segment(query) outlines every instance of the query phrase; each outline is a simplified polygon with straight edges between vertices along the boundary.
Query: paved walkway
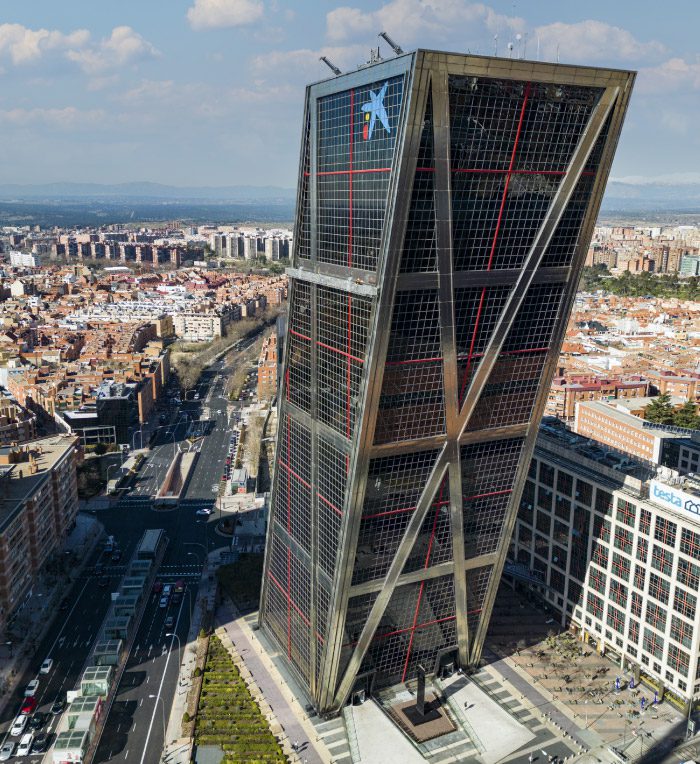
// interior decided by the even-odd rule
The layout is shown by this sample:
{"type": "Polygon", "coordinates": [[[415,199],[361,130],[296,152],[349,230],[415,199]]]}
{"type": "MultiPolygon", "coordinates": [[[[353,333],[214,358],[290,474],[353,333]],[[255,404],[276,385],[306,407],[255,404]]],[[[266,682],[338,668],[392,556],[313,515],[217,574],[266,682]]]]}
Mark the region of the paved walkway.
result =
{"type": "Polygon", "coordinates": [[[444,693],[450,696],[455,714],[461,717],[476,738],[483,748],[479,758],[486,764],[494,764],[524,747],[536,737],[525,725],[520,723],[501,705],[495,701],[474,682],[465,682],[463,678],[456,674],[443,683],[444,693]]]}
{"type": "Polygon", "coordinates": [[[282,728],[290,743],[298,743],[300,752],[297,760],[303,764],[328,764],[331,758],[321,753],[313,741],[315,737],[308,732],[299,717],[299,713],[285,697],[281,688],[281,681],[270,659],[241,617],[235,615],[228,604],[223,604],[218,609],[216,615],[216,623],[225,629],[229,637],[244,661],[246,666],[282,728]]]}
{"type": "Polygon", "coordinates": [[[597,734],[590,730],[582,730],[565,715],[552,700],[548,699],[531,684],[528,680],[524,678],[509,664],[507,660],[499,657],[486,647],[483,655],[492,661],[486,668],[501,675],[511,686],[514,690],[527,699],[537,711],[574,740],[577,744],[586,749],[600,745],[602,741],[597,734]]]}

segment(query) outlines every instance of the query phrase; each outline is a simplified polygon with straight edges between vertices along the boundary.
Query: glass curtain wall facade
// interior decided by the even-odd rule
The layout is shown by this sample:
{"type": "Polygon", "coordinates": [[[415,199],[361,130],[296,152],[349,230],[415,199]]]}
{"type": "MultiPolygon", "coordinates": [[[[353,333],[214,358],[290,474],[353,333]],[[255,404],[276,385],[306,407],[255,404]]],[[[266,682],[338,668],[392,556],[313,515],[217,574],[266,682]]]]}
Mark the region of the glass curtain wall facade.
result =
{"type": "Polygon", "coordinates": [[[279,404],[278,443],[259,623],[285,657],[319,713],[336,713],[354,689],[378,688],[414,678],[421,663],[430,674],[448,663],[467,667],[478,662],[547,392],[634,79],[628,72],[418,51],[307,88],[284,372],[279,404]]]}

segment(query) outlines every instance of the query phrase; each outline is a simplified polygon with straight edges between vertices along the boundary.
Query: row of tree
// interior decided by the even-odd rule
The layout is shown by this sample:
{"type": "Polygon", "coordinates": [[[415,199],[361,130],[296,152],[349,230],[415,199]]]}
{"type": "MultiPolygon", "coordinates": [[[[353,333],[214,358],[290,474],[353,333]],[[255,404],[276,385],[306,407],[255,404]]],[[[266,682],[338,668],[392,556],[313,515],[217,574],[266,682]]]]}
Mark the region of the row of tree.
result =
{"type": "Polygon", "coordinates": [[[671,395],[664,393],[655,398],[644,410],[644,418],[648,421],[655,423],[669,425],[691,429],[700,429],[700,416],[698,416],[696,405],[690,401],[685,402],[681,408],[674,408],[671,402],[671,395]]]}
{"type": "Polygon", "coordinates": [[[676,298],[684,300],[700,300],[700,277],[680,277],[676,274],[655,274],[644,272],[636,274],[625,272],[619,276],[612,276],[608,271],[605,265],[597,265],[584,267],[579,287],[579,291],[592,292],[600,290],[616,295],[628,297],[637,297],[676,298]]]}

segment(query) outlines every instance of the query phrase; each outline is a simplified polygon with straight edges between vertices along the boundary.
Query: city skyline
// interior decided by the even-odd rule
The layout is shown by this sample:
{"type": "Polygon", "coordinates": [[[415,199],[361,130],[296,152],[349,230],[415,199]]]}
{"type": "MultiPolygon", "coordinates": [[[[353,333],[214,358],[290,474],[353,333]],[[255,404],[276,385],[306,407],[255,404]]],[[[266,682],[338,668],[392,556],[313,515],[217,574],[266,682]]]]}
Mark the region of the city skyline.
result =
{"type": "MultiPolygon", "coordinates": [[[[693,16],[699,13],[673,1],[667,8],[668,25],[649,9],[625,2],[612,7],[597,1],[586,4],[585,14],[544,1],[532,9],[510,2],[477,3],[409,0],[325,4],[321,13],[310,3],[262,2],[258,0],[188,0],[144,6],[131,0],[106,8],[78,0],[60,9],[44,0],[7,11],[0,20],[0,75],[4,83],[0,119],[4,134],[0,183],[99,182],[149,181],[177,185],[294,185],[302,116],[299,104],[305,83],[323,79],[330,73],[317,59],[324,54],[346,72],[367,60],[370,47],[378,45],[377,33],[386,30],[407,50],[420,47],[505,56],[512,41],[514,56],[576,64],[584,62],[639,71],[637,89],[611,178],[636,183],[651,179],[673,182],[698,182],[700,169],[687,161],[698,154],[698,136],[691,128],[697,119],[700,64],[694,51],[693,16]]],[[[394,55],[382,41],[382,55],[394,55]]]]}

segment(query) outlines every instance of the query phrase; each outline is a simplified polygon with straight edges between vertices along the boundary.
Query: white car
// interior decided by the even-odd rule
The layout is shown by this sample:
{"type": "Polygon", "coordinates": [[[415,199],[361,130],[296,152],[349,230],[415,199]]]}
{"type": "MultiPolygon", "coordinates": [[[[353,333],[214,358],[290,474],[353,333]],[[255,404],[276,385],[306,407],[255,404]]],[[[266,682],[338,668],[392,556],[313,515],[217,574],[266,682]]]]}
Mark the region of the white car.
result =
{"type": "Polygon", "coordinates": [[[17,747],[15,756],[22,756],[29,755],[30,753],[34,737],[33,733],[29,732],[23,735],[17,747]]]}
{"type": "Polygon", "coordinates": [[[41,665],[40,670],[40,674],[49,674],[53,666],[53,658],[46,658],[41,665]]]}
{"type": "MultiPolygon", "coordinates": [[[[212,509],[210,508],[201,508],[196,511],[196,515],[203,516],[208,516],[212,514],[212,509]]],[[[218,485],[217,487],[217,492],[218,490],[218,485]]]]}
{"type": "Polygon", "coordinates": [[[36,679],[31,680],[25,689],[24,694],[25,697],[30,697],[34,696],[39,686],[39,678],[34,678],[36,679]]]}
{"type": "Polygon", "coordinates": [[[15,743],[9,740],[4,743],[0,749],[0,761],[6,761],[13,757],[15,747],[15,743]]]}
{"type": "Polygon", "coordinates": [[[12,726],[10,731],[10,735],[16,737],[22,735],[26,726],[28,722],[28,715],[20,714],[15,720],[12,726]]]}

